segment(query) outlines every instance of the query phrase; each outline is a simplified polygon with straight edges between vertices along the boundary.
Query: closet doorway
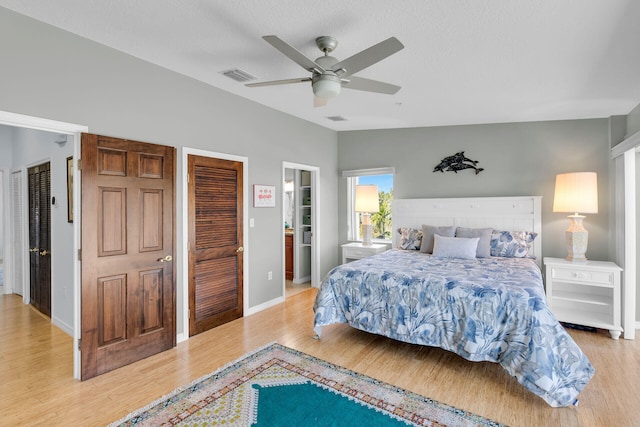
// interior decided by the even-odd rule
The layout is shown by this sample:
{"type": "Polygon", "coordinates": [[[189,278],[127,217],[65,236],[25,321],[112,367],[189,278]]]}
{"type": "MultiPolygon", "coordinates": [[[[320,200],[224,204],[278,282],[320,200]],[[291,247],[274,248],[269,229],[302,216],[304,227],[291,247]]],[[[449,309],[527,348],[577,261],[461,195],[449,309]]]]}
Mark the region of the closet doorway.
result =
{"type": "Polygon", "coordinates": [[[283,255],[284,264],[283,291],[285,298],[319,285],[319,277],[318,279],[320,223],[318,215],[319,209],[319,168],[312,166],[283,162],[283,169],[283,255]]]}

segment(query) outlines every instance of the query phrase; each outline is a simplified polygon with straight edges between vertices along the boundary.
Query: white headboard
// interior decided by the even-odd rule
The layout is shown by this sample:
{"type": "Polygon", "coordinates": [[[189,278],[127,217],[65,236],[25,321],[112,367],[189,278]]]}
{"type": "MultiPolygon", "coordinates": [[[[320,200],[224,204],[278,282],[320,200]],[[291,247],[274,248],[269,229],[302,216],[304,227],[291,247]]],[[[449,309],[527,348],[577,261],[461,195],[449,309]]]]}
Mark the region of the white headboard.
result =
{"type": "Polygon", "coordinates": [[[533,245],[533,254],[536,258],[536,262],[540,265],[542,258],[541,196],[518,196],[512,197],[443,198],[431,199],[394,199],[392,208],[393,236],[393,247],[396,247],[399,236],[396,230],[400,227],[408,227],[421,229],[422,224],[426,224],[438,226],[457,226],[475,228],[492,227],[496,229],[507,231],[533,231],[538,234],[533,245]]]}

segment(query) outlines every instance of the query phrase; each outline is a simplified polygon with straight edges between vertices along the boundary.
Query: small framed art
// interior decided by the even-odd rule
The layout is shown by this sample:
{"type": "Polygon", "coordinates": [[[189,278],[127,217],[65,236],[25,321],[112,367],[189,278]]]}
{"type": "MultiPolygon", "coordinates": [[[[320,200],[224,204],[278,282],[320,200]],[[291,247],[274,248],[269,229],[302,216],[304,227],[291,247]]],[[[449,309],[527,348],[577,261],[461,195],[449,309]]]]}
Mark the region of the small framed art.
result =
{"type": "Polygon", "coordinates": [[[253,188],[254,188],[254,207],[275,207],[276,203],[275,198],[275,186],[269,185],[259,185],[255,184],[253,188]]]}

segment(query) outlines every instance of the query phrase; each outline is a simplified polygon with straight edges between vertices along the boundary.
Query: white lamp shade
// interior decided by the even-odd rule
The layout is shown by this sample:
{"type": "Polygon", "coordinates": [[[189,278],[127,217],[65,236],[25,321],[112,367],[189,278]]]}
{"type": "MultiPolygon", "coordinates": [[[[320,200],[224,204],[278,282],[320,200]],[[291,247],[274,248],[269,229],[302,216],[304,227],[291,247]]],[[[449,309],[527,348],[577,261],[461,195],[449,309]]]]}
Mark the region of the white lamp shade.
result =
{"type": "Polygon", "coordinates": [[[379,205],[378,189],[377,185],[356,185],[355,200],[355,212],[363,212],[367,213],[378,212],[380,208],[379,205]]]}
{"type": "Polygon", "coordinates": [[[597,174],[594,172],[581,172],[577,173],[573,173],[557,174],[556,179],[553,208],[553,212],[578,213],[588,213],[592,214],[598,212],[597,174]]]}
{"type": "Polygon", "coordinates": [[[329,75],[322,75],[313,79],[312,86],[313,92],[317,97],[325,99],[333,98],[339,94],[341,89],[341,80],[337,76],[329,75]]]}

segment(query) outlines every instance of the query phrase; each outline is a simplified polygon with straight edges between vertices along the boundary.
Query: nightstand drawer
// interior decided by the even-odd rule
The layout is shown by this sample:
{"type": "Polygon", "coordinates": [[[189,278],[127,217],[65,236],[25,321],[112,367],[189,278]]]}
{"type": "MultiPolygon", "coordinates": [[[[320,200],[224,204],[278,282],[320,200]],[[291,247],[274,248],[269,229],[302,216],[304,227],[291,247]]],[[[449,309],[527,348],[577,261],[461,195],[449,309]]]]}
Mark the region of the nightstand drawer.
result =
{"type": "Polygon", "coordinates": [[[370,250],[363,249],[357,248],[344,248],[344,255],[349,258],[363,258],[371,255],[375,253],[370,250]]]}
{"type": "Polygon", "coordinates": [[[342,264],[352,261],[374,255],[383,252],[387,250],[387,246],[383,244],[373,244],[370,246],[364,246],[358,242],[355,242],[342,245],[342,264]]]}
{"type": "Polygon", "coordinates": [[[576,281],[588,283],[595,283],[600,284],[613,285],[614,274],[608,272],[598,271],[580,270],[560,268],[552,268],[552,277],[554,280],[567,281],[576,281]]]}

